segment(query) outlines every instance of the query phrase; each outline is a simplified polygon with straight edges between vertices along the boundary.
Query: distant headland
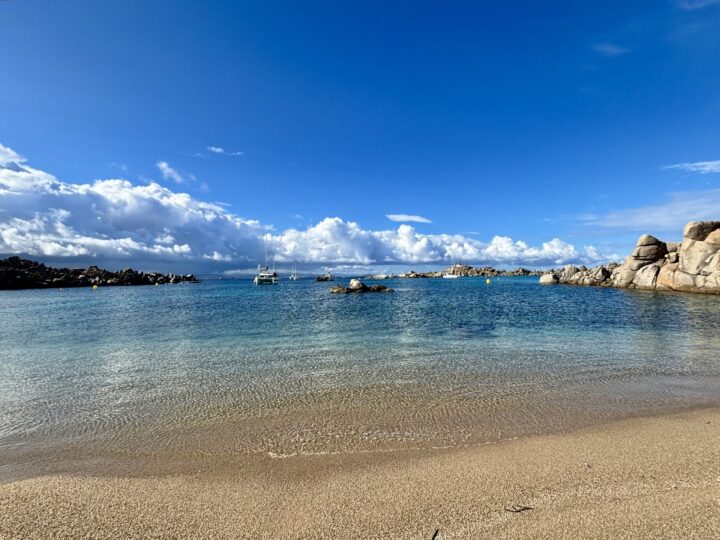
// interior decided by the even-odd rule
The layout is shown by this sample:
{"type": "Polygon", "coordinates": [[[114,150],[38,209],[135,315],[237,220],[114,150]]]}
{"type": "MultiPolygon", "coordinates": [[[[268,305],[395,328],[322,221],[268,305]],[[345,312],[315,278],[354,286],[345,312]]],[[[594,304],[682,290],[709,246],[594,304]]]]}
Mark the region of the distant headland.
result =
{"type": "Polygon", "coordinates": [[[644,235],[639,238],[632,254],[621,264],[602,265],[591,269],[569,265],[562,270],[544,274],[539,281],[544,284],[553,284],[557,283],[577,285],[655,290],[663,290],[700,293],[720,294],[720,221],[692,221],[684,227],[682,243],[664,242],[650,235],[644,235]]]}
{"type": "Polygon", "coordinates": [[[182,275],[158,273],[154,272],[146,273],[127,268],[117,272],[101,269],[96,266],[91,266],[86,269],[53,268],[40,263],[15,256],[0,260],[0,290],[30,289],[43,288],[60,288],[106,286],[149,285],[174,284],[184,282],[196,282],[199,280],[192,274],[182,275]]]}

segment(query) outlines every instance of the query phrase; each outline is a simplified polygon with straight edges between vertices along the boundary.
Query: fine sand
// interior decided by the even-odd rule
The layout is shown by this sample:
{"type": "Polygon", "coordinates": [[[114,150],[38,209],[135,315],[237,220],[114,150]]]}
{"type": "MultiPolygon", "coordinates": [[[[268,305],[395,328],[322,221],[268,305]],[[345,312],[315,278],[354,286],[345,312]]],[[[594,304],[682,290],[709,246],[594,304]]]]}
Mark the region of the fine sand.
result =
{"type": "Polygon", "coordinates": [[[435,538],[720,538],[720,408],[678,414],[630,419],[569,433],[533,437],[454,450],[309,456],[274,459],[266,456],[208,463],[205,471],[167,476],[44,476],[0,485],[0,538],[90,537],[95,538],[430,538],[439,530],[435,538]],[[530,508],[519,512],[507,511],[513,506],[530,508]]]}

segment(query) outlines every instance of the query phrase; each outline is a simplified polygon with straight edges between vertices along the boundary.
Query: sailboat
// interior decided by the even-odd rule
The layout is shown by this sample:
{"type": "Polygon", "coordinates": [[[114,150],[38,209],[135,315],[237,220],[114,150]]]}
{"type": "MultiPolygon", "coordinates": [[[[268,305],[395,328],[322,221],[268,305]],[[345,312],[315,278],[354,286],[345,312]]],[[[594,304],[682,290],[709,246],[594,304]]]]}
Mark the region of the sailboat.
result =
{"type": "Polygon", "coordinates": [[[298,279],[297,274],[296,265],[297,264],[293,263],[293,271],[291,275],[289,276],[289,280],[290,280],[294,281],[298,279]]]}
{"type": "Polygon", "coordinates": [[[264,238],[265,242],[265,265],[262,269],[258,265],[258,273],[253,280],[256,286],[257,285],[274,284],[278,283],[280,279],[274,268],[271,272],[268,265],[268,255],[267,236],[264,238]]]}
{"type": "MultiPolygon", "coordinates": [[[[447,271],[442,274],[442,278],[447,279],[456,279],[460,277],[458,274],[452,273],[451,271],[447,271]]],[[[454,259],[451,255],[451,268],[453,271],[456,265],[454,263],[454,259]]]]}

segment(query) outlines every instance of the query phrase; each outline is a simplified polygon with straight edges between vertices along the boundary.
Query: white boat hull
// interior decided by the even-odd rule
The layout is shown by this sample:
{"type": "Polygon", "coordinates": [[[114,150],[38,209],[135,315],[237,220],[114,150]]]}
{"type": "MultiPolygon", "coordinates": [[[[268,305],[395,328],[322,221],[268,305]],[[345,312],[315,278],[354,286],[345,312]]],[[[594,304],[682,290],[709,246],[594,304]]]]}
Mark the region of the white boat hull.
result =
{"type": "Polygon", "coordinates": [[[275,284],[279,282],[279,277],[267,277],[255,276],[254,281],[255,285],[266,285],[275,284]]]}

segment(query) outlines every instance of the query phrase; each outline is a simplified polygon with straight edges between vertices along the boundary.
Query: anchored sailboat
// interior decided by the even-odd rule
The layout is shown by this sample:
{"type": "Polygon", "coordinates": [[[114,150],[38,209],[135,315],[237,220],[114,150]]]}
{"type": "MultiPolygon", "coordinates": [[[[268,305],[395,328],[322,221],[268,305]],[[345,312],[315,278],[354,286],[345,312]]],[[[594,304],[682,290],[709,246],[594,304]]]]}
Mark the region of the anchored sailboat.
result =
{"type": "Polygon", "coordinates": [[[280,279],[274,268],[271,272],[268,265],[268,253],[267,236],[264,237],[265,245],[265,266],[261,270],[260,265],[258,268],[259,272],[253,280],[256,286],[257,285],[274,284],[278,283],[280,279]]]}
{"type": "Polygon", "coordinates": [[[451,267],[450,271],[447,271],[443,273],[442,278],[449,279],[456,279],[460,277],[459,275],[452,272],[455,268],[454,258],[451,255],[451,267]]]}

